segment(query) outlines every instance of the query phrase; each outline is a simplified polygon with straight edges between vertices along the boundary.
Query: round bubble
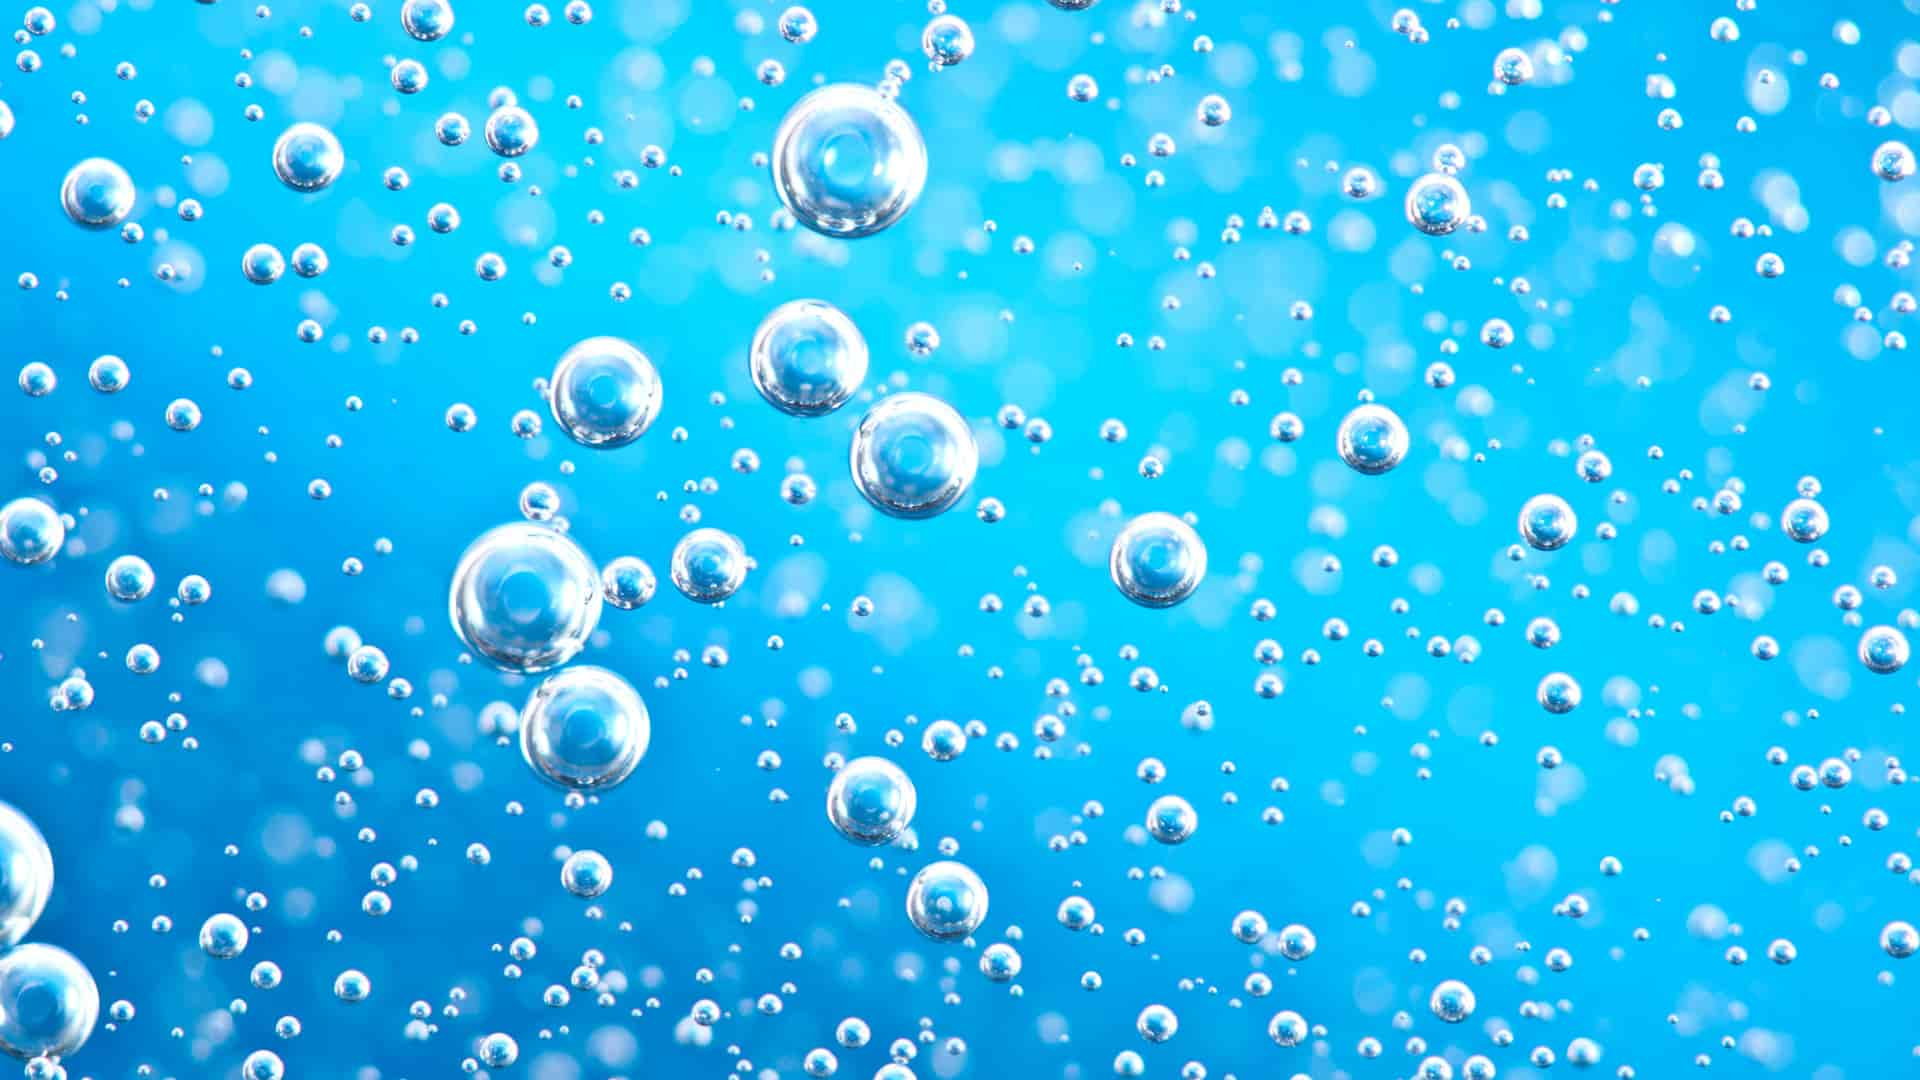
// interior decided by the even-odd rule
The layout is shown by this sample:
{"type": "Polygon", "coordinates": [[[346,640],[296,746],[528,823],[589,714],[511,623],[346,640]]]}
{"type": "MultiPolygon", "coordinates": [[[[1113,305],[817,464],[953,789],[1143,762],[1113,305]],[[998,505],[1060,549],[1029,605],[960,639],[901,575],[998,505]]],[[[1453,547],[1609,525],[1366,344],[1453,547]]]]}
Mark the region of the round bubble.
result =
{"type": "Polygon", "coordinates": [[[78,1050],[90,1038],[100,1009],[98,988],[86,966],[65,950],[42,943],[25,943],[0,955],[0,1050],[22,1061],[39,1056],[66,1057],[78,1050]]]}
{"type": "Polygon", "coordinates": [[[272,155],[274,171],[283,184],[297,192],[314,192],[326,188],[339,176],[345,166],[345,156],[339,142],[330,130],[315,123],[301,122],[289,126],[275,142],[272,155]]]}
{"type": "Polygon", "coordinates": [[[0,555],[17,564],[30,565],[47,561],[59,552],[65,541],[66,529],[63,519],[50,505],[36,497],[28,496],[13,500],[0,509],[0,555]]]}
{"type": "Polygon", "coordinates": [[[245,923],[235,915],[228,913],[218,913],[205,920],[199,932],[199,944],[206,954],[217,959],[230,959],[241,955],[245,950],[249,941],[249,932],[245,923]]]}
{"type": "Polygon", "coordinates": [[[881,401],[865,414],[854,434],[851,446],[851,469],[856,488],[876,508],[893,517],[913,519],[933,517],[953,507],[969,490],[977,470],[978,452],[972,432],[963,418],[947,403],[924,393],[904,392],[881,401]]]}
{"type": "Polygon", "coordinates": [[[24,814],[6,803],[0,803],[0,949],[12,947],[24,937],[43,912],[52,889],[54,870],[50,849],[40,831],[24,814]]]}
{"type": "Polygon", "coordinates": [[[1125,597],[1142,606],[1164,608],[1178,604],[1193,593],[1204,578],[1207,565],[1207,550],[1195,530],[1178,516],[1159,511],[1142,514],[1128,522],[1115,537],[1110,551],[1109,566],[1111,580],[1125,597]]]}
{"type": "Polygon", "coordinates": [[[448,0],[405,0],[400,11],[402,26],[411,37],[424,42],[435,41],[445,37],[453,27],[455,19],[454,11],[448,0]]]}
{"type": "Polygon", "coordinates": [[[1433,236],[1451,235],[1471,214],[1471,202],[1463,185],[1452,176],[1441,173],[1429,173],[1418,178],[1409,186],[1405,201],[1405,213],[1408,221],[1420,232],[1433,236]]]}
{"type": "Polygon", "coordinates": [[[1910,658],[1910,646],[1908,640],[1900,630],[1891,625],[1879,625],[1868,628],[1859,639],[1857,650],[1859,659],[1869,670],[1879,674],[1891,674],[1903,668],[1910,658]]]}
{"type": "Polygon", "coordinates": [[[922,51],[934,68],[949,67],[962,62],[973,54],[976,40],[969,25],[957,16],[947,13],[937,15],[926,24],[921,37],[922,51]]]}
{"type": "Polygon", "coordinates": [[[1187,800],[1176,795],[1165,795],[1153,800],[1147,811],[1145,824],[1148,832],[1155,840],[1169,845],[1182,843],[1193,835],[1197,828],[1198,821],[1197,812],[1187,800]]]}
{"type": "Polygon", "coordinates": [[[1793,540],[1800,543],[1813,543],[1821,539],[1827,532],[1830,524],[1827,512],[1820,503],[1810,498],[1801,497],[1788,502],[1781,516],[1782,530],[1793,540]]]}
{"type": "Polygon", "coordinates": [[[706,604],[720,603],[732,596],[744,582],[749,568],[749,560],[743,545],[737,537],[718,529],[701,527],[686,534],[674,548],[670,561],[670,577],[677,589],[689,599],[706,604]]]}
{"type": "Polygon", "coordinates": [[[122,602],[133,602],[143,599],[150,594],[156,582],[156,576],[150,565],[143,559],[134,555],[123,555],[116,558],[108,565],[105,577],[105,587],[111,597],[122,602]]]}
{"type": "Polygon", "coordinates": [[[1575,513],[1568,503],[1559,496],[1550,493],[1537,495],[1525,501],[1519,513],[1518,526],[1521,537],[1532,548],[1542,551],[1553,551],[1565,546],[1577,533],[1578,523],[1575,513]]]}
{"type": "Polygon", "coordinates": [[[130,177],[120,165],[106,158],[95,157],[83,160],[68,170],[60,189],[60,201],[68,217],[76,224],[93,229],[105,229],[121,224],[132,210],[137,192],[130,177]]]}
{"type": "Polygon", "coordinates": [[[927,174],[927,148],[920,130],[904,109],[872,87],[842,82],[811,91],[792,106],[776,132],[771,162],[774,187],[781,201],[800,223],[822,234],[843,238],[864,237],[888,228],[906,214],[921,193],[927,174]]]}
{"type": "Polygon", "coordinates": [[[611,886],[613,875],[613,866],[600,852],[589,850],[578,850],[573,852],[564,860],[561,870],[561,881],[564,888],[573,895],[585,899],[591,899],[603,895],[611,886]]]}
{"type": "Polygon", "coordinates": [[[529,673],[544,671],[562,665],[579,653],[597,624],[603,604],[598,569],[573,538],[545,526],[523,521],[490,529],[470,545],[457,564],[450,587],[449,608],[453,628],[467,646],[500,668],[529,673]]]}
{"type": "Polygon", "coordinates": [[[241,1068],[242,1080],[282,1080],[285,1074],[284,1063],[278,1055],[270,1050],[255,1050],[243,1060],[241,1068]]]}
{"type": "Polygon", "coordinates": [[[1534,76],[1534,66],[1530,56],[1525,50],[1513,46],[1499,51],[1493,63],[1493,76],[1499,83],[1510,86],[1522,85],[1532,80],[1534,76]]]}
{"type": "Polygon", "coordinates": [[[826,806],[828,819],[841,834],[855,843],[874,846],[890,843],[898,838],[910,824],[916,808],[916,793],[912,781],[902,769],[885,758],[869,756],[850,760],[836,773],[828,789],[826,806]]]}
{"type": "Polygon", "coordinates": [[[864,338],[853,321],[831,303],[803,298],[779,305],[759,324],[750,348],[750,373],[758,391],[773,407],[794,416],[819,416],[835,411],[857,391],[868,371],[869,351],[864,338]]]}
{"type": "Polygon", "coordinates": [[[580,665],[546,678],[531,694],[519,717],[522,756],[535,772],[559,786],[576,790],[605,790],[618,785],[633,773],[650,743],[650,720],[646,707],[634,688],[617,673],[591,665],[580,665]]]}
{"type": "Polygon", "coordinates": [[[257,243],[248,248],[242,255],[242,271],[247,280],[258,285],[272,284],[282,276],[286,268],[286,262],[281,252],[271,244],[257,243]]]}
{"type": "Polygon", "coordinates": [[[1402,461],[1409,447],[1409,432],[1401,418],[1389,408],[1378,404],[1366,403],[1351,410],[1340,422],[1337,432],[1337,451],[1342,460],[1353,469],[1367,475],[1379,475],[1390,471],[1402,461]]]}
{"type": "Polygon", "coordinates": [[[521,156],[536,147],[539,136],[538,125],[528,111],[517,105],[507,105],[493,110],[486,122],[483,133],[488,146],[497,155],[510,158],[521,156]]]}
{"type": "Polygon", "coordinates": [[[657,579],[651,567],[643,560],[634,556],[619,556],[607,563],[600,573],[605,601],[622,610],[630,610],[642,607],[654,597],[657,587],[657,579]]]}
{"type": "Polygon", "coordinates": [[[1914,152],[1906,143],[1896,140],[1890,140],[1880,144],[1873,152],[1872,167],[1875,174],[1887,182],[1897,182],[1914,176],[1916,169],[1916,157],[1914,152]]]}
{"type": "Polygon", "coordinates": [[[1543,677],[1537,685],[1536,700],[1545,711],[1558,715],[1569,713],[1580,705],[1582,698],[1582,691],[1577,681],[1570,675],[1560,672],[1553,672],[1543,677]]]}
{"type": "Polygon", "coordinates": [[[988,908],[988,893],[983,881],[972,869],[956,861],[945,860],[931,863],[916,874],[910,883],[906,900],[906,910],[911,923],[927,937],[942,941],[958,941],[972,934],[984,922],[988,908]]]}
{"type": "Polygon", "coordinates": [[[658,414],[662,398],[662,385],[652,362],[637,348],[621,338],[603,336],[584,339],[567,350],[556,364],[550,383],[550,406],[555,419],[572,439],[584,445],[607,449],[628,445],[644,435],[658,414]]]}
{"type": "Polygon", "coordinates": [[[1429,1007],[1434,1016],[1448,1023],[1461,1023],[1472,1015],[1476,1005],[1476,998],[1470,987],[1460,980],[1450,979],[1441,982],[1433,990],[1429,999],[1429,1007]]]}

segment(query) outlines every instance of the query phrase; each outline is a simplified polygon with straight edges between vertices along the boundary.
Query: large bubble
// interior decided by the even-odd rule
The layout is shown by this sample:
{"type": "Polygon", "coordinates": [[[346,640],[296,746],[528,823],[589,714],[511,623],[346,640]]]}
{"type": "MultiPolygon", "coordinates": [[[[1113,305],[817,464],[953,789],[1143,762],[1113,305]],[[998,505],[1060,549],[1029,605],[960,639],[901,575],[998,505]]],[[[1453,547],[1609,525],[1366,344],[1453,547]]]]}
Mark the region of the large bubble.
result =
{"type": "Polygon", "coordinates": [[[817,300],[803,299],[784,303],[767,315],[754,335],[750,352],[750,372],[756,388],[767,401],[781,411],[798,416],[820,416],[836,410],[856,392],[868,371],[869,355],[866,341],[852,320],[833,305],[817,300]]]}
{"type": "Polygon", "coordinates": [[[85,1044],[94,1029],[99,1009],[98,987],[86,966],[65,950],[48,944],[26,943],[0,954],[0,1051],[24,1061],[41,1055],[67,1057],[85,1044]]]}
{"type": "Polygon", "coordinates": [[[450,614],[454,630],[468,647],[502,669],[531,673],[561,666],[580,652],[598,622],[603,599],[596,565],[572,538],[553,529],[526,521],[496,527],[475,540],[461,557],[453,576],[449,598],[450,614]]]}
{"type": "Polygon", "coordinates": [[[928,937],[940,941],[958,941],[970,935],[984,922],[988,908],[988,893],[983,881],[972,869],[956,861],[945,860],[931,863],[916,874],[910,884],[906,901],[907,914],[914,927],[928,937]]]}
{"type": "Polygon", "coordinates": [[[897,839],[911,823],[916,807],[916,791],[910,778],[898,766],[884,758],[869,756],[849,760],[835,775],[828,789],[826,808],[829,820],[842,835],[858,844],[881,845],[897,839]]]}
{"type": "Polygon", "coordinates": [[[818,232],[840,238],[857,238],[879,232],[898,221],[920,196],[927,174],[926,144],[920,130],[904,109],[872,87],[843,82],[823,87],[802,97],[788,112],[776,132],[771,162],[774,185],[780,199],[799,222],[818,232]]]}
{"type": "Polygon", "coordinates": [[[0,509],[0,555],[17,564],[30,565],[47,561],[60,551],[66,536],[65,524],[58,511],[39,498],[27,496],[13,500],[0,509]]]}
{"type": "Polygon", "coordinates": [[[580,665],[546,678],[531,694],[521,713],[520,740],[523,757],[535,773],[560,786],[577,790],[605,790],[626,781],[644,755],[651,739],[649,713],[635,689],[617,673],[591,665],[580,665]]]}
{"type": "Polygon", "coordinates": [[[550,406],[555,419],[570,438],[585,445],[606,449],[628,445],[644,435],[656,417],[662,401],[662,386],[657,372],[650,360],[636,347],[618,337],[603,336],[584,339],[567,350],[555,366],[550,385],[550,406]]]}
{"type": "Polygon", "coordinates": [[[60,202],[67,215],[73,222],[86,228],[105,229],[121,224],[132,210],[137,192],[130,177],[120,165],[106,158],[95,157],[83,160],[71,168],[66,175],[60,188],[60,202]]]}
{"type": "Polygon", "coordinates": [[[1409,447],[1409,432],[1399,416],[1385,406],[1367,402],[1355,408],[1343,418],[1337,430],[1337,451],[1342,460],[1353,469],[1367,475],[1378,475],[1388,472],[1401,462],[1409,447]]]}
{"type": "Polygon", "coordinates": [[[888,397],[867,412],[855,432],[851,446],[851,468],[855,486],[872,505],[891,516],[913,519],[933,517],[949,509],[963,497],[973,482],[979,457],[975,440],[965,420],[947,403],[924,393],[906,392],[888,397]]]}
{"type": "Polygon", "coordinates": [[[1139,605],[1160,608],[1174,606],[1189,597],[1204,579],[1207,563],[1207,550],[1195,530],[1182,519],[1166,512],[1151,512],[1134,517],[1116,535],[1110,551],[1109,566],[1111,578],[1122,594],[1139,605]]]}
{"type": "Polygon", "coordinates": [[[52,889],[54,868],[49,847],[36,826],[22,813],[8,804],[0,803],[0,949],[11,947],[23,939],[44,910],[52,889]]]}
{"type": "Polygon", "coordinates": [[[318,124],[302,122],[289,126],[275,142],[272,156],[274,172],[287,187],[300,192],[312,192],[324,189],[337,179],[345,165],[344,151],[332,132],[318,124]]]}

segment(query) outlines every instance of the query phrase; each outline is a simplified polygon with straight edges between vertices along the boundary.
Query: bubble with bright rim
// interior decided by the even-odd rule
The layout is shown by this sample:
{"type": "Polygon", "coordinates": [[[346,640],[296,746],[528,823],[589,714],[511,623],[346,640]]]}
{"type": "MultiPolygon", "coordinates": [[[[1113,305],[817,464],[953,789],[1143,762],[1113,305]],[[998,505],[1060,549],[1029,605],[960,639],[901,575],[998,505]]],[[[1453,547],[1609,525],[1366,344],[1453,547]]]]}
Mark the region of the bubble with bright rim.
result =
{"type": "Polygon", "coordinates": [[[1429,1007],[1434,1016],[1448,1023],[1461,1023],[1472,1015],[1476,1006],[1476,997],[1468,985],[1458,979],[1447,979],[1436,985],[1429,998],[1429,1007]]]}
{"type": "Polygon", "coordinates": [[[906,392],[889,396],[869,410],[854,433],[850,453],[854,486],[872,506],[893,517],[915,519],[934,517],[953,507],[970,489],[978,464],[978,449],[968,423],[947,403],[924,393],[906,392]]]}
{"type": "Polygon", "coordinates": [[[430,42],[442,39],[451,31],[455,21],[455,13],[449,0],[404,0],[400,12],[402,25],[407,34],[419,41],[430,42]]]}
{"type": "Polygon", "coordinates": [[[749,560],[742,542],[731,534],[715,528],[699,528],[687,533],[675,547],[670,558],[670,577],[677,589],[690,600],[707,604],[720,603],[731,597],[743,585],[749,569],[749,560]]]}
{"type": "Polygon", "coordinates": [[[0,803],[0,949],[9,948],[23,939],[43,912],[51,892],[54,876],[51,852],[43,836],[30,819],[9,804],[0,803]]]}
{"type": "Polygon", "coordinates": [[[650,360],[634,345],[617,337],[600,336],[584,339],[567,350],[556,364],[549,385],[550,408],[555,419],[573,441],[604,450],[632,444],[647,431],[659,413],[663,392],[659,374],[650,360]]]}
{"type": "Polygon", "coordinates": [[[1578,524],[1576,514],[1565,500],[1551,493],[1543,493],[1528,499],[1519,511],[1518,526],[1520,536],[1532,548],[1542,551],[1553,551],[1565,546],[1577,533],[1578,524]]]}
{"type": "Polygon", "coordinates": [[[1445,236],[1454,232],[1471,214],[1471,201],[1463,185],[1452,176],[1436,172],[1423,175],[1409,185],[1405,201],[1406,218],[1418,231],[1431,236],[1445,236]]]}
{"type": "Polygon", "coordinates": [[[1390,471],[1402,461],[1409,447],[1410,437],[1404,422],[1390,408],[1374,403],[1364,403],[1347,413],[1338,426],[1336,442],[1339,456],[1348,466],[1365,475],[1379,475],[1390,471]]]}
{"type": "Polygon", "coordinates": [[[750,347],[750,374],[760,395],[781,412],[804,417],[820,416],[835,411],[855,393],[866,377],[869,361],[868,345],[855,323],[838,308],[822,300],[800,299],[779,305],[763,319],[755,333],[750,347]]]}
{"type": "Polygon", "coordinates": [[[537,674],[565,663],[579,653],[599,621],[602,599],[597,567],[575,540],[557,530],[529,522],[517,522],[490,529],[470,545],[455,568],[449,594],[450,619],[459,638],[473,651],[501,669],[537,674]]]}
{"type": "Polygon", "coordinates": [[[847,761],[834,776],[828,788],[826,806],[828,819],[841,834],[855,843],[870,846],[887,844],[897,839],[911,823],[916,807],[916,792],[912,781],[902,769],[885,758],[866,756],[847,761]]]}
{"type": "Polygon", "coordinates": [[[1109,555],[1110,578],[1122,594],[1138,605],[1155,608],[1171,607],[1191,596],[1205,577],[1208,552],[1196,531],[1183,519],[1168,513],[1156,511],[1139,515],[1128,522],[1115,536],[1109,555]]]}
{"type": "Polygon", "coordinates": [[[521,712],[519,732],[522,757],[536,774],[565,789],[602,791],[618,786],[632,774],[650,745],[650,713],[635,689],[621,676],[600,666],[578,665],[548,677],[532,692],[521,712]]]}
{"type": "Polygon", "coordinates": [[[1820,503],[1810,498],[1801,497],[1790,501],[1782,512],[1781,525],[1786,535],[1798,543],[1816,543],[1827,533],[1830,523],[1827,511],[1820,503]]]}
{"type": "Polygon", "coordinates": [[[1149,805],[1145,820],[1145,827],[1152,838],[1164,844],[1174,845],[1182,843],[1191,837],[1197,829],[1198,821],[1197,812],[1189,802],[1180,796],[1168,794],[1157,798],[1149,805]]]}
{"type": "Polygon", "coordinates": [[[104,229],[119,225],[131,213],[137,194],[131,177],[119,164],[106,158],[95,157],[82,160],[66,173],[60,189],[60,202],[66,214],[74,223],[89,229],[104,229]]]}
{"type": "Polygon", "coordinates": [[[839,238],[861,238],[884,230],[904,216],[919,197],[927,176],[927,147],[920,130],[903,108],[875,89],[861,84],[837,83],[812,91],[794,104],[778,127],[770,160],[775,192],[797,221],[816,232],[839,238]]]}
{"type": "Polygon", "coordinates": [[[0,509],[0,555],[15,564],[30,565],[45,562],[57,554],[64,544],[66,536],[65,524],[59,513],[41,499],[29,495],[10,501],[0,509]]]}
{"type": "Polygon", "coordinates": [[[509,158],[518,157],[532,150],[537,144],[539,136],[538,125],[530,113],[519,105],[507,105],[496,109],[489,115],[482,132],[489,148],[497,155],[509,158]]]}
{"type": "Polygon", "coordinates": [[[591,850],[575,850],[564,860],[561,870],[561,882],[566,891],[579,898],[590,899],[603,895],[611,886],[614,871],[612,865],[601,853],[591,850]]]}
{"type": "Polygon", "coordinates": [[[957,861],[941,860],[928,865],[914,875],[907,892],[906,909],[910,922],[924,935],[938,941],[959,941],[974,933],[987,917],[988,895],[984,882],[972,869],[957,861]]]}
{"type": "Polygon", "coordinates": [[[1857,654],[1862,664],[1876,674],[1891,674],[1903,668],[1910,658],[1910,644],[1904,634],[1893,625],[1877,625],[1869,628],[1863,632],[1857,647],[1857,654]]]}
{"type": "Polygon", "coordinates": [[[315,192],[324,189],[336,180],[345,167],[345,155],[338,140],[328,128],[309,122],[300,122],[289,126],[275,142],[272,154],[273,167],[276,175],[285,186],[299,192],[315,192]]]}
{"type": "Polygon", "coordinates": [[[67,1057],[84,1045],[93,1031],[99,1012],[99,990],[87,967],[63,948],[31,941],[0,954],[0,1050],[22,1061],[40,1056],[67,1057]]]}

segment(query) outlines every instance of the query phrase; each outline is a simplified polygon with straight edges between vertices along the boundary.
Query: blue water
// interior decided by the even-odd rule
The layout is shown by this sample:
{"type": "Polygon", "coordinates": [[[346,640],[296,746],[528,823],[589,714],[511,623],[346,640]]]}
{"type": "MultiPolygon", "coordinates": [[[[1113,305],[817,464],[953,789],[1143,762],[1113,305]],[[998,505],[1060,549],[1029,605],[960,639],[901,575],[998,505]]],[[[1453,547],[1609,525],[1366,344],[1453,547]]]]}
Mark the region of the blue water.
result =
{"type": "Polygon", "coordinates": [[[1070,14],[1038,0],[951,1],[977,39],[970,58],[933,73],[920,53],[923,6],[817,0],[812,42],[781,41],[778,4],[603,0],[586,25],[528,26],[517,3],[464,0],[446,40],[410,39],[391,0],[357,23],[342,2],[78,1],[0,82],[16,126],[0,145],[7,222],[0,324],[8,363],[53,368],[52,394],[0,394],[10,468],[0,502],[36,494],[74,520],[50,564],[0,567],[0,796],[38,824],[57,866],[50,904],[27,938],[71,950],[99,982],[100,1027],[63,1063],[70,1077],[228,1077],[264,1048],[296,1079],[454,1076],[495,1031],[521,1049],[498,1077],[797,1077],[816,1046],[861,1080],[900,1054],[917,1077],[1101,1077],[1246,1077],[1435,1077],[1483,1054],[1508,1078],[1565,1073],[1594,1044],[1588,1075],[1882,1077],[1916,1070],[1916,972],[1880,947],[1887,923],[1920,920],[1905,776],[1913,671],[1875,675],[1855,655],[1864,627],[1920,623],[1920,407],[1895,294],[1918,286],[1901,248],[1920,232],[1920,181],[1875,177],[1873,148],[1920,129],[1920,5],[1415,4],[1425,43],[1393,31],[1391,6],[1109,0],[1070,14]],[[537,680],[471,662],[445,613],[455,562],[537,480],[556,487],[569,533],[599,562],[637,554],[659,575],[659,595],[635,612],[607,608],[579,661],[622,673],[651,712],[651,746],[629,781],[573,808],[480,720],[490,702],[518,710],[537,680]],[[896,56],[913,69],[898,98],[927,140],[926,189],[897,225],[850,242],[781,227],[764,155],[787,108],[818,81],[876,83],[896,56]],[[980,471],[960,505],[926,521],[877,514],[849,478],[850,431],[883,390],[938,395],[972,422],[980,471]],[[756,394],[746,350],[762,316],[799,297],[842,308],[872,349],[863,391],[828,418],[788,417],[756,394]],[[601,451],[567,440],[535,388],[570,344],[600,334],[631,340],[659,370],[661,413],[634,445],[601,451]],[[1209,558],[1199,590],[1165,610],[1130,604],[1108,579],[1108,543],[1127,517],[1189,513],[1209,558]],[[830,754],[891,758],[918,789],[911,843],[864,849],[836,834],[823,812],[830,754]],[[947,846],[987,884],[991,910],[971,943],[931,942],[905,916],[907,879],[947,846]],[[674,543],[697,524],[737,535],[756,564],[724,607],[689,602],[667,580],[674,543]],[[119,162],[135,184],[139,242],[74,225],[57,198],[66,171],[93,155],[119,162]],[[1460,179],[1487,228],[1433,239],[1408,225],[1402,199],[1443,142],[1466,151],[1460,179]],[[1340,462],[1334,429],[1365,391],[1406,420],[1406,460],[1375,477],[1340,462]],[[274,138],[303,119],[337,134],[347,165],[319,194],[289,191],[270,165],[274,138]],[[541,128],[512,185],[479,133],[495,87],[509,88],[541,128]],[[1542,492],[1565,497],[1581,523],[1568,547],[1511,559],[1520,504],[1542,492]],[[383,650],[411,693],[354,682],[323,642],[340,625],[383,650]],[[324,274],[249,284],[240,255],[255,243],[324,248],[324,274]],[[1832,531],[1803,546],[1778,525],[1802,477],[1815,477],[1832,531]],[[591,903],[560,887],[560,859],[576,848],[602,852],[616,879],[591,903]],[[1147,805],[1167,793],[1191,802],[1199,828],[1177,847],[1146,837],[1147,805]],[[102,588],[108,561],[129,553],[152,564],[154,595],[123,604],[102,588]],[[921,753],[921,731],[941,717],[986,728],[954,762],[921,753]],[[253,929],[242,957],[209,958],[199,927],[229,911],[253,929]],[[1790,767],[1851,759],[1850,785],[1795,791],[1790,767]],[[1443,1024],[1428,999],[1445,978],[1473,988],[1473,1016],[1443,1024]],[[1495,54],[1529,49],[1535,81],[1490,94],[1495,54]],[[1024,961],[1012,985],[981,976],[980,949],[1007,941],[1024,961]],[[1547,673],[1571,675],[1583,701],[1559,716],[1535,701],[1547,673]],[[48,696],[79,668],[96,693],[90,709],[51,711],[48,696]],[[97,355],[123,357],[132,381],[115,395],[86,385],[97,355]],[[1288,1008],[1316,1027],[1303,1046],[1275,1046],[1267,1022],[1288,1008]],[[599,988],[542,1004],[597,949],[599,988]],[[1152,1004],[1178,1015],[1171,1040],[1143,1040],[1135,1021],[1152,1004]],[[1296,964],[1275,940],[1283,925],[1310,927],[1318,950],[1296,964]],[[433,123],[454,109],[475,129],[465,146],[439,145],[433,123]],[[427,88],[396,94],[387,62],[423,62],[427,88]],[[1614,466],[1602,484],[1575,475],[1587,437],[1614,466]],[[1069,895],[1094,904],[1099,932],[1058,924],[1069,895]],[[1007,404],[1051,426],[1043,443],[996,420],[1007,404]],[[206,605],[168,604],[186,574],[212,584],[206,605]],[[1262,208],[1312,219],[1303,236],[1261,226],[1262,208]],[[805,507],[780,498],[789,470],[818,484],[805,507]],[[1248,908],[1271,924],[1259,945],[1231,933],[1248,908]],[[524,934],[539,950],[509,979],[506,944],[524,934]],[[1341,194],[1355,165],[1379,178],[1370,200],[1341,194]],[[1231,103],[1223,128],[1194,119],[1206,93],[1231,103]],[[180,397],[204,414],[191,433],[163,421],[180,397]],[[383,861],[391,913],[362,912],[383,861]],[[347,969],[371,980],[364,1002],[334,996],[347,969]],[[863,1049],[834,1042],[844,1017],[871,1026],[863,1049]],[[148,744],[141,726],[179,712],[186,726],[148,744]],[[1304,423],[1297,443],[1269,437],[1278,411],[1304,423]],[[904,343],[922,320],[940,340],[925,358],[904,343]],[[461,212],[450,235],[426,227],[436,202],[461,212]],[[162,657],[151,676],[124,663],[141,642],[162,657]],[[285,972],[272,991],[248,983],[261,959],[285,972]],[[1543,652],[1526,635],[1545,616],[1561,638],[1543,652]],[[1497,351],[1480,338],[1497,317],[1516,339],[1497,351]],[[531,440],[509,430],[522,408],[545,422],[531,440]],[[474,431],[448,430],[454,403],[478,413],[474,431]]]}

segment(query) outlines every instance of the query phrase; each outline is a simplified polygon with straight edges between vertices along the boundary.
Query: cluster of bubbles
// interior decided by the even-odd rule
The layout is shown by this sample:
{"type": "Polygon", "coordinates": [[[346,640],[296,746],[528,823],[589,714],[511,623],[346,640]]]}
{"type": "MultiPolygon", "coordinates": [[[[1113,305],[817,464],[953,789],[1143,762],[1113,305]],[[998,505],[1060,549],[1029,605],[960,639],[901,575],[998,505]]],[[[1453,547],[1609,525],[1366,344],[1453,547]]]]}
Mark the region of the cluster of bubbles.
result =
{"type": "Polygon", "coordinates": [[[34,823],[11,805],[0,802],[0,1051],[28,1064],[29,1073],[51,1076],[57,1062],[79,1050],[92,1035],[100,1010],[99,989],[85,964],[59,946],[23,941],[43,913],[53,889],[54,865],[48,844],[34,823]]]}

